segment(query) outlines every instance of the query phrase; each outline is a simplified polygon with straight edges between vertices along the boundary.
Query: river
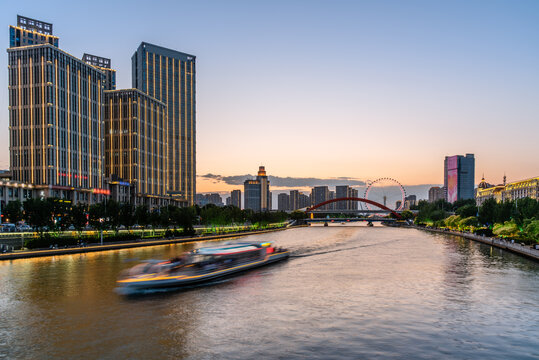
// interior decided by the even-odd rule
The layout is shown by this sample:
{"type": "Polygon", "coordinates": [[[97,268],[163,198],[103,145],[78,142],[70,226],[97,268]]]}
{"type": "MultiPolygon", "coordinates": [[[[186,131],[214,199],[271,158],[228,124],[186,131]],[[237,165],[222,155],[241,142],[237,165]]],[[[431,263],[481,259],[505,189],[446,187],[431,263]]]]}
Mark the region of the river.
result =
{"type": "Polygon", "coordinates": [[[539,264],[504,251],[452,236],[399,228],[338,226],[302,228],[242,238],[248,241],[272,241],[291,250],[292,256],[288,261],[251,271],[221,282],[184,291],[156,293],[126,298],[113,292],[118,273],[144,259],[165,258],[209,243],[160,246],[0,262],[0,358],[11,359],[125,359],[262,359],[267,358],[296,359],[395,359],[539,359],[539,264]]]}

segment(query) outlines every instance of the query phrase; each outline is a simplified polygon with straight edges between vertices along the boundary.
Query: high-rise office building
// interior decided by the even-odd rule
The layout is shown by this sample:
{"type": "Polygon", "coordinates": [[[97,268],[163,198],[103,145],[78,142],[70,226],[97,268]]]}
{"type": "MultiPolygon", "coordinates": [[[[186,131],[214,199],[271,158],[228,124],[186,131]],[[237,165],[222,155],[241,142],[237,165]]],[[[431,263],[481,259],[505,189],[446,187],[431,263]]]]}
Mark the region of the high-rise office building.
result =
{"type": "Polygon", "coordinates": [[[290,198],[288,194],[284,193],[280,193],[279,195],[278,193],[278,210],[281,211],[286,211],[290,210],[290,198]]]}
{"type": "Polygon", "coordinates": [[[305,194],[301,193],[299,193],[298,198],[298,208],[301,209],[306,208],[311,206],[311,200],[309,196],[305,194]]]}
{"type": "Polygon", "coordinates": [[[230,205],[237,206],[235,207],[241,208],[241,190],[233,190],[231,193],[230,201],[230,205]]]}
{"type": "MultiPolygon", "coordinates": [[[[335,210],[336,206],[336,204],[337,203],[333,202],[326,205],[326,206],[328,210],[335,210]]],[[[329,193],[329,197],[328,200],[331,200],[336,199],[336,195],[335,191],[331,191],[330,189],[329,193]]]]}
{"type": "Polygon", "coordinates": [[[210,204],[222,207],[224,204],[221,196],[217,193],[211,193],[209,194],[196,194],[195,198],[196,200],[196,204],[202,207],[210,204]]]}
{"type": "Polygon", "coordinates": [[[53,35],[53,24],[17,15],[17,26],[10,26],[9,30],[10,34],[10,47],[15,47],[42,44],[49,44],[58,47],[59,43],[59,38],[53,35]]]}
{"type": "Polygon", "coordinates": [[[252,180],[246,180],[244,183],[244,208],[256,211],[267,211],[271,210],[271,193],[269,190],[270,182],[267,176],[264,166],[260,166],[256,179],[252,180]]]}
{"type": "Polygon", "coordinates": [[[289,206],[290,210],[296,210],[300,208],[299,205],[299,191],[297,190],[291,190],[289,194],[289,206]]]}
{"type": "Polygon", "coordinates": [[[410,196],[406,196],[405,199],[404,210],[409,210],[414,206],[416,205],[417,201],[417,196],[415,195],[408,195],[410,196]]]}
{"type": "MultiPolygon", "coordinates": [[[[348,209],[351,210],[358,210],[358,202],[352,200],[348,202],[348,209]]],[[[358,198],[359,196],[359,191],[356,189],[350,188],[349,191],[349,197],[358,198]]]]}
{"type": "Polygon", "coordinates": [[[132,203],[136,205],[161,206],[169,203],[170,198],[167,194],[167,135],[168,127],[166,106],[163,102],[159,101],[136,89],[128,89],[124,90],[112,90],[104,92],[105,148],[105,175],[113,180],[117,178],[131,183],[131,190],[133,194],[132,203]]]}
{"type": "Polygon", "coordinates": [[[442,187],[432,187],[429,189],[428,196],[428,201],[432,203],[438,200],[443,199],[445,198],[444,193],[444,188],[442,187]]]}
{"type": "MultiPolygon", "coordinates": [[[[352,189],[347,185],[339,185],[341,186],[336,186],[336,191],[335,189],[336,197],[337,198],[342,198],[351,197],[351,191],[352,189]]],[[[335,209],[338,210],[349,210],[350,206],[350,201],[340,201],[335,204],[335,209]]]]}
{"type": "Polygon", "coordinates": [[[102,105],[104,76],[101,71],[70,55],[50,44],[41,44],[8,48],[10,143],[10,166],[14,180],[32,183],[40,191],[42,196],[52,196],[70,199],[75,202],[79,201],[90,202],[100,201],[101,195],[107,191],[103,189],[104,126],[102,105]]]}
{"type": "Polygon", "coordinates": [[[107,58],[100,57],[98,56],[85,53],[82,58],[82,60],[91,65],[95,66],[105,74],[105,80],[103,85],[105,90],[116,90],[116,70],[111,68],[111,60],[107,58]]]}
{"type": "Polygon", "coordinates": [[[448,202],[452,203],[458,200],[465,199],[474,199],[475,175],[475,160],[473,154],[466,154],[465,156],[459,155],[445,157],[444,164],[444,181],[445,197],[448,202]]]}
{"type": "Polygon", "coordinates": [[[194,200],[196,181],[196,79],[195,56],[143,42],[132,57],[132,77],[133,87],[165,103],[168,111],[168,180],[169,194],[187,205],[193,204],[194,200]]]}
{"type": "MultiPolygon", "coordinates": [[[[311,206],[317,205],[328,200],[329,200],[330,193],[329,190],[328,186],[317,186],[312,189],[311,194],[311,206]]],[[[329,210],[328,206],[326,205],[325,205],[318,209],[323,210],[329,210]]]]}

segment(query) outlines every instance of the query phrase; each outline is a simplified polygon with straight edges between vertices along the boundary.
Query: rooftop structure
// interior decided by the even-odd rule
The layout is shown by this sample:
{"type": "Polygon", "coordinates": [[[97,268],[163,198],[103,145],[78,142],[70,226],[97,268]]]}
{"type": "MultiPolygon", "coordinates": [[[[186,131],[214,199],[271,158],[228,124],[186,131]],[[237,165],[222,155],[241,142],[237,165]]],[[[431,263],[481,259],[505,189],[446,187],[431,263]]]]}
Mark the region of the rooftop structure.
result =
{"type": "Polygon", "coordinates": [[[58,47],[59,41],[58,37],[54,36],[52,32],[53,24],[17,15],[17,26],[10,25],[10,47],[15,47],[40,44],[49,44],[58,47]]]}

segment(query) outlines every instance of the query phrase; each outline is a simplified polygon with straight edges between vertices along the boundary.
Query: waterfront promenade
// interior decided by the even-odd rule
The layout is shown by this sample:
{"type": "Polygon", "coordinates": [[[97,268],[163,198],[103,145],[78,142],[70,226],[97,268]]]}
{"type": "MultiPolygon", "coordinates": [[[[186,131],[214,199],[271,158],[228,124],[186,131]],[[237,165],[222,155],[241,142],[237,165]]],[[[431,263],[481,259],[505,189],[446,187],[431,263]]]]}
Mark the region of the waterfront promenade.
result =
{"type": "Polygon", "coordinates": [[[414,228],[431,232],[446,234],[451,235],[460,236],[470,240],[476,241],[510,251],[533,259],[539,261],[539,249],[533,249],[526,245],[522,245],[516,242],[511,242],[503,238],[491,237],[482,236],[465,232],[454,231],[448,230],[448,231],[440,229],[419,227],[414,227],[414,228]]]}
{"type": "Polygon", "coordinates": [[[195,242],[208,241],[237,238],[251,235],[255,235],[284,230],[288,227],[275,228],[253,231],[246,231],[212,235],[162,239],[144,240],[142,239],[134,241],[121,242],[104,244],[92,244],[82,247],[71,247],[55,249],[47,249],[25,250],[0,254],[0,261],[5,260],[59,255],[83,253],[112,250],[161,245],[176,244],[186,244],[195,242]]]}

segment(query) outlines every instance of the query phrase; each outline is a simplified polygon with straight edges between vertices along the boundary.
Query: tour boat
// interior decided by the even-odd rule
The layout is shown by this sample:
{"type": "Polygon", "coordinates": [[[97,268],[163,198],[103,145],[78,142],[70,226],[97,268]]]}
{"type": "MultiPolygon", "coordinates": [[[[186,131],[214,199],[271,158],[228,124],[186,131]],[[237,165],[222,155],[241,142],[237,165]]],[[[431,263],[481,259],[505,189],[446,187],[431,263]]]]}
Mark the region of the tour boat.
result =
{"type": "Polygon", "coordinates": [[[117,293],[128,294],[139,291],[164,288],[174,288],[193,285],[218,279],[226,276],[286,259],[290,256],[288,250],[274,247],[271,242],[265,243],[238,243],[214,247],[207,247],[194,250],[181,256],[167,261],[159,260],[151,260],[135,266],[124,273],[117,282],[117,293]]]}

